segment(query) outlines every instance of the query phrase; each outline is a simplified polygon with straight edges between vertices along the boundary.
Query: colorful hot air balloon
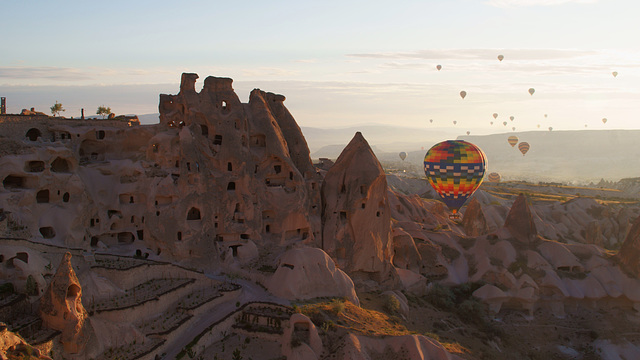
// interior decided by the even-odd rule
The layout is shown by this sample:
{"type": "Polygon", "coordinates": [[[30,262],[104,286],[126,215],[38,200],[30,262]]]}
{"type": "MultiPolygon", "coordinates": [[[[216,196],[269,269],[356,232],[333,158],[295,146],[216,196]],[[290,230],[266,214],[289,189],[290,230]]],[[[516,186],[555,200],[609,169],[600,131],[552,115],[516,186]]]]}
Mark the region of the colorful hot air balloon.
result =
{"type": "Polygon", "coordinates": [[[503,125],[506,126],[507,124],[506,120],[505,122],[504,120],[503,125]]]}
{"type": "Polygon", "coordinates": [[[540,128],[540,124],[537,124],[537,128],[540,128]]]}
{"type": "Polygon", "coordinates": [[[433,123],[433,119],[428,120],[431,122],[429,123],[433,123]]]}
{"type": "Polygon", "coordinates": [[[462,91],[461,90],[460,95],[463,100],[465,98],[467,94],[466,91],[462,91]]]}
{"type": "Polygon", "coordinates": [[[551,127],[549,127],[548,130],[551,131],[554,129],[551,127]]]}
{"type": "Polygon", "coordinates": [[[602,120],[603,124],[606,124],[607,120],[608,119],[604,118],[602,120]]]}
{"type": "Polygon", "coordinates": [[[617,71],[613,71],[612,74],[614,77],[617,77],[618,73],[617,71]]]}
{"type": "Polygon", "coordinates": [[[469,135],[470,135],[470,131],[467,131],[466,134],[469,135]]]}
{"type": "Polygon", "coordinates": [[[486,157],[482,150],[473,144],[462,140],[447,140],[434,145],[426,154],[424,160],[424,170],[429,182],[453,213],[453,217],[457,218],[456,214],[466,201],[475,191],[483,180],[486,164],[486,157]]]}
{"type": "Polygon", "coordinates": [[[490,182],[500,182],[501,178],[501,177],[498,173],[494,172],[493,172],[489,174],[488,175],[487,180],[490,182]]]}
{"type": "Polygon", "coordinates": [[[442,67],[441,65],[437,65],[436,67],[438,71],[440,71],[442,67]]]}
{"type": "Polygon", "coordinates": [[[521,142],[518,144],[518,148],[523,155],[523,156],[529,151],[530,147],[529,143],[525,142],[521,142]]]}
{"type": "Polygon", "coordinates": [[[490,125],[493,125],[494,122],[492,121],[491,120],[490,125]]]}
{"type": "Polygon", "coordinates": [[[535,93],[535,89],[533,88],[529,88],[528,93],[529,91],[530,95],[533,95],[535,93]]]}
{"type": "Polygon", "coordinates": [[[544,114],[544,117],[547,118],[548,116],[548,114],[544,114]]]}
{"type": "Polygon", "coordinates": [[[495,119],[497,119],[498,115],[498,113],[493,113],[494,120],[495,119]]]}
{"type": "Polygon", "coordinates": [[[406,152],[400,152],[399,155],[400,158],[404,161],[407,155],[406,152]]]}
{"type": "Polygon", "coordinates": [[[501,61],[505,58],[504,57],[503,55],[498,55],[498,57],[497,57],[499,61],[501,61]]]}
{"type": "Polygon", "coordinates": [[[457,121],[454,120],[453,123],[455,126],[457,123],[457,121]]]}
{"type": "Polygon", "coordinates": [[[514,116],[510,116],[510,120],[512,121],[516,118],[514,116]]]}
{"type": "Polygon", "coordinates": [[[518,137],[514,135],[508,137],[508,142],[513,148],[518,142],[518,137]]]}

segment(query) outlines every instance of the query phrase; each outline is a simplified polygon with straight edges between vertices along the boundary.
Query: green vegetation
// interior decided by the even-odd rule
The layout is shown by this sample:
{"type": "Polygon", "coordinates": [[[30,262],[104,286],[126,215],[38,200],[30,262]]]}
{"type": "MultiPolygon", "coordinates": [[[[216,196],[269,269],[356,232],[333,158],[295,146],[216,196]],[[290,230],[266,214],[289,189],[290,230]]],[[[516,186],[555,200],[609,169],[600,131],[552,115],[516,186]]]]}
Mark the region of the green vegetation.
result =
{"type": "Polygon", "coordinates": [[[400,304],[397,298],[391,294],[387,294],[385,297],[383,307],[386,312],[391,315],[394,315],[398,313],[400,309],[400,304]]]}
{"type": "Polygon", "coordinates": [[[50,107],[51,112],[53,116],[59,116],[59,114],[60,112],[64,112],[65,110],[62,105],[63,104],[59,103],[56,101],[54,105],[50,107]]]}
{"type": "Polygon", "coordinates": [[[27,295],[32,296],[37,296],[38,294],[38,285],[35,279],[32,275],[27,276],[26,289],[27,295]]]}
{"type": "Polygon", "coordinates": [[[110,114],[111,114],[111,108],[103,105],[97,108],[97,112],[96,113],[97,115],[101,115],[103,119],[110,114]]]}

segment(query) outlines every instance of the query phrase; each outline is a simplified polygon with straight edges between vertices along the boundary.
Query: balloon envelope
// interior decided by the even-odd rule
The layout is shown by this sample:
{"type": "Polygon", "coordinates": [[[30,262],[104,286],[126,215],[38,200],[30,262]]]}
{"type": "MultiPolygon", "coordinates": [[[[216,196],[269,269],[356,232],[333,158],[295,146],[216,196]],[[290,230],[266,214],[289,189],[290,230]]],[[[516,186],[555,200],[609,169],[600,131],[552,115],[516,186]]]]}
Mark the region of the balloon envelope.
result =
{"type": "Polygon", "coordinates": [[[514,132],[516,128],[514,127],[512,127],[512,129],[514,132]]]}
{"type": "Polygon", "coordinates": [[[501,61],[505,58],[504,57],[503,55],[498,55],[498,57],[497,57],[499,61],[501,61]]]}
{"type": "Polygon", "coordinates": [[[470,131],[467,131],[466,134],[469,135],[470,135],[470,131]]]}
{"type": "Polygon", "coordinates": [[[504,123],[503,121],[503,125],[506,126],[507,124],[506,120],[504,123]]]}
{"type": "Polygon", "coordinates": [[[440,71],[442,67],[441,65],[437,65],[436,67],[438,71],[440,71]]]}
{"type": "Polygon", "coordinates": [[[551,127],[549,127],[548,130],[551,131],[554,129],[551,127]]]}
{"type": "Polygon", "coordinates": [[[607,120],[608,119],[604,118],[602,120],[603,124],[606,124],[607,120]]]}
{"type": "Polygon", "coordinates": [[[461,90],[460,95],[463,100],[465,98],[467,94],[466,91],[462,91],[461,90]]]}
{"type": "Polygon", "coordinates": [[[529,91],[530,95],[533,95],[535,93],[535,89],[533,88],[529,88],[528,93],[529,91]]]}
{"type": "Polygon", "coordinates": [[[424,170],[430,184],[440,196],[445,204],[455,213],[475,191],[483,180],[486,164],[486,157],[482,150],[473,144],[462,140],[447,140],[434,145],[426,154],[424,160],[424,170]]]}
{"type": "Polygon", "coordinates": [[[495,120],[498,116],[498,113],[493,113],[493,116],[495,120]]]}
{"type": "Polygon", "coordinates": [[[619,72],[615,71],[611,73],[613,74],[612,75],[615,77],[617,77],[618,73],[619,72]]]}
{"type": "Polygon", "coordinates": [[[514,116],[510,116],[510,120],[512,121],[516,118],[514,116]]]}
{"type": "Polygon", "coordinates": [[[501,178],[501,177],[498,173],[494,172],[493,172],[489,174],[488,175],[487,180],[490,182],[500,182],[501,178]]]}
{"type": "Polygon", "coordinates": [[[513,148],[518,142],[518,137],[514,135],[508,137],[508,142],[513,148]]]}
{"type": "Polygon", "coordinates": [[[454,125],[457,124],[457,121],[454,120],[453,123],[454,125]]]}
{"type": "Polygon", "coordinates": [[[522,142],[518,144],[518,148],[523,155],[523,156],[529,151],[530,147],[529,143],[525,142],[522,142]]]}
{"type": "Polygon", "coordinates": [[[404,161],[407,155],[406,152],[400,152],[399,155],[400,158],[404,161]]]}
{"type": "Polygon", "coordinates": [[[430,123],[433,123],[433,119],[430,119],[430,123]]]}

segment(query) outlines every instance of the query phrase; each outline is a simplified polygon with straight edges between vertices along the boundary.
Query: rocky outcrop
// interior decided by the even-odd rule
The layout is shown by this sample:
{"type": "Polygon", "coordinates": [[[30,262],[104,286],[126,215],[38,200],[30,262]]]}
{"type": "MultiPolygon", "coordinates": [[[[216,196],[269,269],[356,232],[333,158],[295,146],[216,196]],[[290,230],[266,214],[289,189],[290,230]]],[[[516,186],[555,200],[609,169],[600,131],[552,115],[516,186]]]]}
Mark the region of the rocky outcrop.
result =
{"type": "Polygon", "coordinates": [[[358,306],[359,301],[355,291],[353,282],[344,272],[336,267],[334,262],[323,250],[316,248],[296,248],[286,252],[280,257],[276,271],[267,281],[267,289],[276,296],[292,300],[300,299],[301,300],[319,297],[345,297],[358,306]]]}
{"type": "Polygon", "coordinates": [[[636,277],[640,277],[640,216],[634,222],[625,239],[617,255],[617,258],[620,263],[625,269],[636,277]]]}
{"type": "Polygon", "coordinates": [[[310,360],[319,359],[323,349],[322,341],[314,324],[306,315],[297,313],[292,315],[287,326],[284,330],[281,343],[281,349],[282,355],[289,359],[310,360]]]}
{"type": "Polygon", "coordinates": [[[394,286],[399,282],[390,262],[393,252],[389,203],[387,197],[387,186],[385,174],[381,166],[364,137],[358,132],[346,147],[326,175],[322,185],[322,220],[323,225],[322,248],[336,260],[340,267],[346,270],[354,279],[358,278],[374,280],[378,283],[389,282],[388,285],[394,286]]]}
{"type": "Polygon", "coordinates": [[[91,334],[88,321],[88,313],[84,308],[81,301],[82,291],[80,284],[71,264],[71,255],[68,251],[64,256],[55,274],[40,301],[40,315],[45,326],[63,332],[60,339],[66,352],[74,354],[82,351],[91,334]]]}
{"type": "Polygon", "coordinates": [[[0,322],[0,359],[16,359],[51,360],[51,358],[43,354],[37,349],[31,346],[20,337],[7,329],[7,324],[0,322]]]}
{"type": "Polygon", "coordinates": [[[464,213],[462,223],[465,233],[469,236],[475,237],[487,234],[489,230],[482,208],[478,200],[474,196],[469,203],[464,213]]]}
{"type": "Polygon", "coordinates": [[[450,354],[441,344],[430,338],[420,335],[391,336],[382,338],[373,338],[359,335],[349,334],[345,338],[338,351],[331,357],[340,360],[362,360],[375,358],[381,354],[390,355],[394,356],[390,358],[396,358],[418,360],[456,360],[460,359],[458,356],[450,354]]]}
{"type": "Polygon", "coordinates": [[[520,194],[514,202],[508,214],[503,228],[508,231],[512,238],[522,245],[532,245],[537,239],[537,232],[533,217],[526,198],[524,194],[520,194]]]}

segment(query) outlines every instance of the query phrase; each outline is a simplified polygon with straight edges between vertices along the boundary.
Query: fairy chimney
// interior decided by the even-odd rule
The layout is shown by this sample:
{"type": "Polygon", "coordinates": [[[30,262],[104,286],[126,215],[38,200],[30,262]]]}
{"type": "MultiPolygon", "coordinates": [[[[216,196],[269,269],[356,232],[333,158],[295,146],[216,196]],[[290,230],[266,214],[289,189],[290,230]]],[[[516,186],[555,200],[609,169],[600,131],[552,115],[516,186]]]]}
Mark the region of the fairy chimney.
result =
{"type": "Polygon", "coordinates": [[[537,230],[534,222],[533,217],[525,196],[521,193],[514,202],[507,216],[504,226],[516,241],[524,245],[528,245],[534,242],[537,238],[537,230]]]}

